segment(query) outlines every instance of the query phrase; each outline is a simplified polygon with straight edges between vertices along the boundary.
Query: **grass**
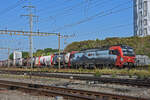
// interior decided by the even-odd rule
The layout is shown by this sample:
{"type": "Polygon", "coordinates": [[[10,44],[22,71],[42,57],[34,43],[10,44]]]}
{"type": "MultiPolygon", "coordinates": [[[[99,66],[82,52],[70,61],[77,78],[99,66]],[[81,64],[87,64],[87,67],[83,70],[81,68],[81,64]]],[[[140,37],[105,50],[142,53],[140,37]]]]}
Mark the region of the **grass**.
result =
{"type": "MultiPolygon", "coordinates": [[[[5,74],[0,74],[0,78],[6,78],[19,79],[30,79],[30,76],[28,75],[19,75],[5,74]]],[[[32,76],[32,79],[39,80],[43,80],[44,79],[48,81],[55,81],[60,79],[54,78],[44,77],[36,76],[32,76]]]]}
{"type": "Polygon", "coordinates": [[[30,70],[34,71],[49,72],[64,72],[68,73],[66,72],[71,73],[90,73],[95,75],[96,76],[100,76],[104,74],[112,74],[110,75],[114,76],[118,74],[125,75],[129,75],[129,77],[132,77],[134,75],[138,76],[139,78],[143,78],[150,77],[150,67],[148,68],[146,69],[148,70],[140,69],[142,70],[134,69],[129,69],[131,70],[127,69],[106,69],[108,68],[102,69],[91,69],[93,70],[80,68],[78,69],[63,69],[47,68],[31,68],[33,69],[29,68],[0,68],[0,70],[6,70],[17,71],[15,70],[20,71],[32,71],[30,70]]]}

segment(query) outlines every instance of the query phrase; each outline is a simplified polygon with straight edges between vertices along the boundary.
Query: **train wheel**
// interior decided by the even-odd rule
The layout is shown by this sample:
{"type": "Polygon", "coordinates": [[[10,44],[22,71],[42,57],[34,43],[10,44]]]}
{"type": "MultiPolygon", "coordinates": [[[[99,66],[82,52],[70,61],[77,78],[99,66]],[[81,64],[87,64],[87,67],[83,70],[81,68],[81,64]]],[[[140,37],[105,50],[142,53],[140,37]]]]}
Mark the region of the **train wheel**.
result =
{"type": "Polygon", "coordinates": [[[78,65],[76,63],[75,68],[76,69],[78,69],[78,65]]]}
{"type": "Polygon", "coordinates": [[[111,64],[109,64],[109,68],[112,69],[113,69],[114,66],[111,64]]]}
{"type": "Polygon", "coordinates": [[[99,64],[98,67],[99,69],[103,69],[104,67],[104,65],[103,64],[99,64]]]}
{"type": "Polygon", "coordinates": [[[93,64],[89,64],[89,69],[94,69],[96,66],[93,64]]]}
{"type": "Polygon", "coordinates": [[[129,69],[135,68],[133,66],[135,65],[132,63],[128,63],[128,65],[129,69]]]}

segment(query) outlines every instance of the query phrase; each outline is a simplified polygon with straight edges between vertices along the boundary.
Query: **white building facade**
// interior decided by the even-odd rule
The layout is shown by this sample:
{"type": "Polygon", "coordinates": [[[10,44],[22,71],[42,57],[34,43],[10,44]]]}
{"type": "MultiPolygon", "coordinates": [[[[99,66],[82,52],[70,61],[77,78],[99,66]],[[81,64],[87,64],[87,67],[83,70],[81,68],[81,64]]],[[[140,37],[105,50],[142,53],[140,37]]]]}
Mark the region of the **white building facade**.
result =
{"type": "Polygon", "coordinates": [[[17,64],[22,65],[22,52],[14,51],[13,54],[13,65],[15,66],[17,64]]]}
{"type": "Polygon", "coordinates": [[[134,36],[141,36],[141,37],[150,35],[150,0],[133,0],[134,4],[134,36]]]}

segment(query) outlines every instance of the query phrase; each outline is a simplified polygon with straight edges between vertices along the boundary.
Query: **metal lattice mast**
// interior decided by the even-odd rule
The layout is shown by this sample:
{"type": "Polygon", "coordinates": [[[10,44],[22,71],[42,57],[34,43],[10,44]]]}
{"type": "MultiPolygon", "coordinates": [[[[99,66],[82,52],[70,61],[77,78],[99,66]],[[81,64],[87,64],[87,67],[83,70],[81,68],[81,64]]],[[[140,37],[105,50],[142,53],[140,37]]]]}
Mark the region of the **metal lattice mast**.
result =
{"type": "Polygon", "coordinates": [[[59,53],[58,62],[58,66],[60,70],[60,37],[61,39],[60,34],[59,32],[58,37],[58,45],[59,53]]]}
{"type": "Polygon", "coordinates": [[[33,17],[37,17],[36,16],[32,14],[32,9],[36,7],[32,6],[25,6],[22,8],[28,8],[29,12],[29,14],[27,15],[21,15],[24,16],[28,16],[29,18],[30,34],[29,37],[29,44],[30,48],[29,46],[30,49],[29,54],[30,54],[31,68],[33,67],[33,49],[32,51],[33,47],[32,35],[33,23],[33,17]]]}

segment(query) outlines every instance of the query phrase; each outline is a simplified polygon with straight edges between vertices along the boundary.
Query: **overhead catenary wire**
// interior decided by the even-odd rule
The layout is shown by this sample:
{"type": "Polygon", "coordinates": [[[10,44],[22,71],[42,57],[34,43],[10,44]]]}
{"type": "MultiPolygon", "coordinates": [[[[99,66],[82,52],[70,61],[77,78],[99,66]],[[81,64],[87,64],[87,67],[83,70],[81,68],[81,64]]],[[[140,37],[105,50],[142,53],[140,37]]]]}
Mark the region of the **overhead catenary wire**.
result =
{"type": "MultiPolygon", "coordinates": [[[[49,11],[48,7],[49,8],[56,7],[58,5],[51,5],[53,6],[48,6],[44,8],[38,10],[38,12],[40,15],[47,11],[49,11]]],[[[59,7],[57,10],[58,12],[58,10],[62,10],[64,8],[59,7]]],[[[64,5],[62,4],[67,2],[65,1],[59,3],[64,6],[64,5]]],[[[54,11],[55,13],[56,9],[50,9],[50,11],[54,11]]],[[[69,2],[73,1],[74,0],[69,0],[69,2]]],[[[58,3],[57,2],[57,4],[58,4],[58,3]]]]}
{"type": "Polygon", "coordinates": [[[121,6],[130,2],[132,1],[127,1],[129,2],[122,3],[116,6],[115,6],[112,8],[108,10],[100,12],[92,16],[86,18],[82,20],[80,20],[76,22],[71,24],[67,24],[52,31],[54,32],[58,31],[59,29],[59,31],[66,28],[75,26],[89,21],[94,19],[98,17],[98,18],[106,16],[117,13],[121,12],[130,8],[132,8],[132,6],[128,7],[115,10],[113,10],[121,6]]]}
{"type": "Polygon", "coordinates": [[[96,7],[96,6],[101,6],[102,7],[101,5],[102,5],[106,3],[106,4],[112,1],[114,1],[114,0],[112,0],[108,2],[108,0],[98,0],[95,2],[94,3],[92,2],[92,0],[87,0],[86,2],[87,2],[87,4],[86,7],[84,8],[84,14],[86,16],[87,13],[87,14],[89,9],[96,7]],[[94,5],[91,4],[93,3],[94,5]],[[107,2],[107,3],[106,2],[107,2]]]}
{"type": "MultiPolygon", "coordinates": [[[[32,4],[34,4],[34,5],[36,4],[37,5],[42,3],[40,2],[41,0],[34,0],[32,1],[32,4]]],[[[47,0],[49,2],[49,0],[47,0]]],[[[44,1],[42,0],[42,1],[44,1]]]]}
{"type": "MultiPolygon", "coordinates": [[[[67,15],[68,16],[68,14],[67,14],[69,11],[73,10],[74,8],[76,8],[82,5],[85,4],[85,1],[80,2],[71,6],[73,6],[65,7],[63,8],[63,10],[61,10],[62,8],[61,9],[56,9],[56,10],[54,10],[55,12],[54,13],[56,13],[56,15],[55,16],[49,16],[50,17],[42,18],[41,20],[39,20],[40,24],[42,22],[48,23],[49,22],[49,20],[52,20],[53,21],[52,24],[53,26],[55,25],[56,26],[55,22],[56,23],[56,18],[57,16],[67,15]],[[59,11],[61,11],[61,12],[57,12],[57,10],[59,11]],[[64,11],[62,12],[62,11],[64,11]]],[[[105,3],[107,0],[96,1],[94,2],[94,0],[91,2],[95,4],[96,3],[96,4],[99,4],[99,6],[105,3]]],[[[47,25],[48,27],[47,28],[51,26],[47,25]]],[[[51,15],[53,12],[51,12],[51,15]]],[[[53,11],[53,10],[52,10],[53,11]]],[[[71,15],[71,14],[70,15],[71,15]]]]}
{"type": "MultiPolygon", "coordinates": [[[[54,25],[56,26],[55,22],[56,23],[56,18],[58,16],[60,17],[60,16],[69,16],[73,14],[69,14],[69,12],[73,10],[74,8],[77,8],[80,7],[81,5],[85,4],[85,1],[83,1],[76,4],[75,4],[69,7],[66,7],[63,9],[63,12],[57,12],[55,11],[54,13],[56,12],[56,14],[54,16],[49,16],[49,17],[44,18],[40,20],[39,22],[44,22],[44,23],[48,23],[49,22],[49,20],[52,20],[53,22],[50,24],[54,26],[54,25]]],[[[99,6],[105,3],[104,2],[106,2],[107,0],[96,1],[91,3],[99,3],[99,6]],[[100,2],[100,3],[99,2],[100,2]]],[[[44,28],[49,28],[51,26],[47,25],[47,27],[44,27],[44,28]]],[[[101,7],[103,7],[101,6],[101,7]]],[[[94,0],[93,0],[94,1],[94,0]]],[[[60,10],[61,11],[61,10],[60,10]]]]}
{"type": "MultiPolygon", "coordinates": [[[[26,0],[19,0],[16,3],[4,9],[2,11],[0,11],[0,13],[3,13],[0,15],[1,18],[3,15],[5,15],[6,13],[9,13],[10,14],[9,12],[11,11],[15,12],[17,9],[15,9],[20,6],[21,7],[21,5],[23,5],[25,3],[24,1],[26,0]]],[[[16,18],[10,17],[7,20],[2,20],[5,21],[5,23],[11,23],[11,24],[6,24],[7,26],[10,26],[11,25],[11,26],[15,26],[17,22],[18,23],[22,25],[22,22],[20,22],[20,20],[17,20],[15,23],[14,20],[16,20],[16,18]],[[12,19],[13,18],[13,19],[12,19]],[[12,21],[13,21],[13,22],[12,21]],[[20,22],[20,23],[19,22],[20,22]]],[[[19,11],[21,11],[20,9],[19,11]]],[[[7,27],[10,28],[10,27],[7,27]]],[[[18,11],[17,12],[18,13],[18,11]]],[[[12,13],[12,12],[11,12],[12,13]]]]}
{"type": "MultiPolygon", "coordinates": [[[[82,42],[83,41],[83,37],[89,37],[89,35],[92,39],[93,38],[95,37],[91,37],[91,36],[100,35],[101,35],[101,38],[103,34],[105,36],[109,36],[111,35],[109,34],[114,34],[110,36],[115,37],[114,36],[116,37],[116,35],[121,34],[128,35],[129,34],[134,34],[132,32],[130,33],[129,32],[119,33],[118,31],[114,33],[107,32],[108,30],[112,30],[113,28],[113,30],[120,29],[124,28],[129,27],[133,24],[131,23],[126,23],[126,24],[112,25],[111,25],[107,27],[103,27],[97,31],[84,33],[85,34],[80,34],[80,32],[73,32],[76,33],[76,38],[79,38],[77,39],[82,38],[82,42]]],[[[89,38],[87,39],[88,38],[84,38],[84,40],[89,40],[89,38]]]]}
{"type": "Polygon", "coordinates": [[[81,34],[77,37],[84,37],[88,35],[91,35],[96,34],[94,35],[99,34],[104,33],[101,31],[106,31],[114,29],[116,30],[117,29],[128,27],[129,27],[133,24],[132,23],[128,23],[126,24],[114,25],[97,30],[99,31],[92,32],[88,33],[90,32],[83,34],[81,34]]]}
{"type": "Polygon", "coordinates": [[[108,27],[103,28],[100,30],[105,30],[113,28],[111,29],[113,29],[125,27],[129,27],[130,25],[134,25],[132,23],[129,23],[125,24],[115,25],[108,27]]]}
{"type": "MultiPolygon", "coordinates": [[[[106,1],[104,0],[103,2],[102,1],[97,3],[97,5],[95,6],[94,5],[90,5],[91,6],[90,9],[95,8],[95,7],[100,6],[102,8],[102,7],[105,7],[105,3],[109,4],[108,3],[112,2],[112,1],[114,1],[114,0],[109,1],[109,2],[107,0],[106,1]],[[107,2],[108,2],[108,3],[107,2]],[[103,4],[104,4],[104,5],[103,4]]],[[[74,14],[68,14],[68,13],[65,13],[60,15],[64,15],[64,16],[70,16],[74,14]]],[[[79,6],[76,6],[79,7],[79,6]]],[[[86,13],[84,12],[84,13],[86,13]]],[[[84,14],[84,15],[86,15],[84,14]]],[[[95,3],[96,3],[96,2],[95,3]]],[[[57,16],[56,17],[57,17],[57,16]]]]}
{"type": "Polygon", "coordinates": [[[21,5],[24,0],[18,0],[16,3],[6,8],[1,11],[0,10],[1,15],[3,15],[14,9],[20,5],[20,3],[21,5]]]}
{"type": "MultiPolygon", "coordinates": [[[[78,8],[84,4],[85,4],[85,1],[81,1],[83,2],[80,2],[76,4],[72,5],[68,7],[66,7],[59,9],[55,10],[49,14],[54,14],[52,15],[41,19],[40,22],[49,22],[47,21],[51,19],[51,17],[55,18],[59,16],[59,17],[62,16],[68,16],[73,15],[69,13],[73,10],[73,9],[78,8]],[[64,10],[61,10],[62,9],[64,10]],[[57,13],[57,11],[58,11],[58,12],[57,13]]],[[[99,2],[97,1],[95,2],[93,3],[95,3],[99,2]]],[[[101,1],[101,3],[105,3],[103,2],[101,1]]],[[[99,3],[99,5],[100,5],[100,4],[99,3]]]]}
{"type": "MultiPolygon", "coordinates": [[[[25,38],[22,37],[20,40],[20,37],[15,37],[15,40],[13,36],[12,35],[9,39],[8,37],[7,35],[7,38],[3,38],[1,39],[0,37],[0,41],[1,47],[5,48],[4,47],[6,48],[6,45],[8,49],[10,47],[12,49],[16,47],[17,46],[18,48],[24,48],[25,44],[26,44],[27,38],[23,37],[25,38]],[[16,46],[15,46],[13,45],[17,45],[16,46]],[[4,45],[4,43],[5,43],[5,44],[4,45]],[[22,45],[22,46],[21,47],[21,45],[22,45]]],[[[2,36],[1,34],[0,36],[2,36]]]]}
{"type": "Polygon", "coordinates": [[[69,10],[70,11],[74,8],[78,7],[86,2],[80,2],[80,3],[73,5],[69,7],[66,7],[55,10],[52,12],[51,11],[51,15],[53,13],[57,13],[53,16],[52,15],[45,18],[42,19],[47,19],[52,17],[57,17],[58,15],[61,16],[65,13],[67,12],[67,14],[69,10]],[[62,11],[61,9],[63,9],[63,12],[62,12],[61,13],[56,11],[62,11]]]}

